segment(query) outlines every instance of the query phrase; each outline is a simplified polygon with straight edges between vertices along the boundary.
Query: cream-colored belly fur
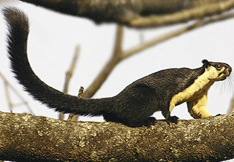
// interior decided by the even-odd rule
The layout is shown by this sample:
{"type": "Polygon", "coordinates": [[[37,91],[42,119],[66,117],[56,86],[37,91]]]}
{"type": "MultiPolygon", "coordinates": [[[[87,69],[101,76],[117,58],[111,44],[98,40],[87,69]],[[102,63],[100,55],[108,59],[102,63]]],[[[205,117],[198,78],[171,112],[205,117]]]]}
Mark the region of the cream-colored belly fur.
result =
{"type": "Polygon", "coordinates": [[[209,67],[209,68],[205,70],[205,72],[194,81],[194,83],[183,91],[173,96],[170,103],[169,112],[171,113],[174,107],[184,102],[187,102],[188,110],[190,114],[193,118],[203,118],[211,116],[207,108],[207,92],[212,84],[214,83],[214,79],[219,75],[215,69],[214,67],[209,67]]]}

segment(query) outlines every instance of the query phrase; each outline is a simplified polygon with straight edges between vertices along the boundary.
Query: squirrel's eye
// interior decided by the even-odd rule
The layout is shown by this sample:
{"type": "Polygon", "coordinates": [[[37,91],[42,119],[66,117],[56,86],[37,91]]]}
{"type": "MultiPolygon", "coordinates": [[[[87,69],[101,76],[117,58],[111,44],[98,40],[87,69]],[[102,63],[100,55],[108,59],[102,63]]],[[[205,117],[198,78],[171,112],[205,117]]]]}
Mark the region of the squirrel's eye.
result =
{"type": "Polygon", "coordinates": [[[219,65],[214,66],[216,67],[216,69],[220,70],[221,69],[221,65],[217,64],[219,65]]]}

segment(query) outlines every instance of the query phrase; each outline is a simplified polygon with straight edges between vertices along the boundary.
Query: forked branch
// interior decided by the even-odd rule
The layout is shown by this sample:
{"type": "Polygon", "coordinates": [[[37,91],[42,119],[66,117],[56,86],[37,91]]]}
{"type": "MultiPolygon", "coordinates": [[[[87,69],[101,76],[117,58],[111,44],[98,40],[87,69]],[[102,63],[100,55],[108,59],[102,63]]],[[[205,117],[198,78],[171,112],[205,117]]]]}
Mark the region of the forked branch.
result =
{"type": "Polygon", "coordinates": [[[4,82],[5,91],[8,104],[10,112],[13,112],[13,108],[14,106],[25,105],[29,111],[30,113],[34,115],[33,111],[32,110],[28,104],[28,103],[22,96],[9,82],[4,75],[0,72],[0,76],[4,82]],[[17,104],[13,104],[11,100],[11,97],[9,93],[9,88],[19,97],[22,102],[23,103],[17,104]]]}

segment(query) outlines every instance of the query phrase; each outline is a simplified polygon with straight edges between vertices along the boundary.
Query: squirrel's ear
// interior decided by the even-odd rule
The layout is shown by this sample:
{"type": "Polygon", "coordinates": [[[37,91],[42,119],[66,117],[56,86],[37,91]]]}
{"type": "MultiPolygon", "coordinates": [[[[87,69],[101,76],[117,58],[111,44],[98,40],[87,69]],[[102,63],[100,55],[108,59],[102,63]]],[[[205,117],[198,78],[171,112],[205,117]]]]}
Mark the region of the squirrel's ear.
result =
{"type": "Polygon", "coordinates": [[[202,60],[203,65],[206,69],[209,65],[210,67],[210,62],[208,60],[204,59],[205,60],[202,60]]]}

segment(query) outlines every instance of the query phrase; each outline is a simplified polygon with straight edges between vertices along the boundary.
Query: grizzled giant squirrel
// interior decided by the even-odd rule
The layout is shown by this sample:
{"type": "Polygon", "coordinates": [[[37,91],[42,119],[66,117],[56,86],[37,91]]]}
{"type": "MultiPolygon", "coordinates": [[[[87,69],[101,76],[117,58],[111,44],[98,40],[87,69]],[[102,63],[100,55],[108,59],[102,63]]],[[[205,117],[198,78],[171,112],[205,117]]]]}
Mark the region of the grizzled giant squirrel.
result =
{"type": "Polygon", "coordinates": [[[214,82],[223,80],[230,75],[232,69],[227,63],[214,62],[210,62],[206,60],[202,61],[203,65],[200,67],[195,69],[183,68],[174,68],[162,70],[144,77],[127,86],[125,89],[115,96],[107,98],[93,99],[78,98],[61,92],[49,86],[38,78],[31,68],[27,56],[27,44],[29,29],[27,16],[22,12],[14,8],[5,8],[3,12],[8,23],[9,30],[8,39],[8,47],[9,57],[11,61],[11,67],[17,78],[20,84],[24,86],[25,90],[35,98],[45,104],[50,108],[55,108],[56,111],[67,113],[72,113],[82,115],[98,116],[102,115],[106,121],[109,121],[121,123],[131,127],[147,126],[155,123],[155,118],[150,116],[157,111],[161,111],[167,122],[175,122],[176,124],[178,117],[170,115],[174,107],[184,102],[187,102],[188,110],[191,115],[195,118],[203,118],[211,116],[207,109],[207,93],[210,87],[214,82]]]}

